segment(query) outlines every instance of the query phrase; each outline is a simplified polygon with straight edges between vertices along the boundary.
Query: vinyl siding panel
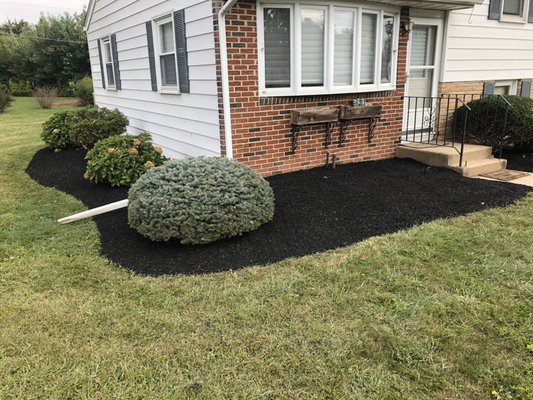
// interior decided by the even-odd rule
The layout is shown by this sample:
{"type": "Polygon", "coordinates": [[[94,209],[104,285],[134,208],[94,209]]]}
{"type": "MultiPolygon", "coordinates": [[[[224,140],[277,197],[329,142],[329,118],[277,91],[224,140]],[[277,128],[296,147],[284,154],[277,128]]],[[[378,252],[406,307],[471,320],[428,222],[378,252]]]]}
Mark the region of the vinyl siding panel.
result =
{"type": "Polygon", "coordinates": [[[448,20],[445,58],[443,76],[443,82],[504,80],[530,79],[533,75],[533,23],[517,23],[493,20],[488,20],[489,1],[487,0],[481,5],[475,6],[473,10],[464,10],[451,12],[448,20]]]}
{"type": "Polygon", "coordinates": [[[189,156],[220,156],[219,121],[212,7],[211,0],[97,0],[88,31],[89,48],[95,91],[95,98],[98,105],[121,110],[131,122],[127,132],[135,134],[145,130],[151,133],[155,143],[163,147],[167,156],[178,158],[189,156]],[[174,94],[163,94],[152,91],[145,23],[149,20],[181,8],[185,8],[190,86],[190,93],[174,94]],[[122,84],[122,90],[116,91],[102,89],[97,43],[97,39],[111,33],[116,34],[122,84]]]}

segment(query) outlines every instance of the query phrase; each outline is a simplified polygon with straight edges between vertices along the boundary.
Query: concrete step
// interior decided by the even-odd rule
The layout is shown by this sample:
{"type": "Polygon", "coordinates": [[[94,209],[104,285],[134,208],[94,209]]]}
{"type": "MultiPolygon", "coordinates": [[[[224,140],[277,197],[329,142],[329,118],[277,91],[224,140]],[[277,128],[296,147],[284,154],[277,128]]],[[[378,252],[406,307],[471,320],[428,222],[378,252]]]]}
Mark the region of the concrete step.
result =
{"type": "MultiPolygon", "coordinates": [[[[460,144],[454,147],[436,146],[429,144],[408,143],[400,145],[397,152],[398,158],[410,158],[431,166],[444,167],[458,167],[460,159],[460,144]]],[[[471,161],[489,158],[492,154],[492,148],[488,146],[465,144],[463,156],[463,163],[471,161]]]]}
{"type": "Polygon", "coordinates": [[[477,176],[481,174],[485,174],[495,172],[506,169],[507,165],[507,160],[501,159],[491,158],[486,159],[468,161],[463,167],[452,167],[452,169],[460,173],[464,176],[468,177],[472,177],[477,176]]]}
{"type": "Polygon", "coordinates": [[[492,155],[492,148],[488,146],[465,144],[463,156],[463,163],[461,167],[459,166],[460,156],[460,145],[453,147],[437,146],[429,144],[408,143],[399,145],[397,153],[397,158],[410,158],[431,166],[449,168],[469,177],[499,171],[506,168],[507,164],[506,160],[495,159],[492,155]]]}

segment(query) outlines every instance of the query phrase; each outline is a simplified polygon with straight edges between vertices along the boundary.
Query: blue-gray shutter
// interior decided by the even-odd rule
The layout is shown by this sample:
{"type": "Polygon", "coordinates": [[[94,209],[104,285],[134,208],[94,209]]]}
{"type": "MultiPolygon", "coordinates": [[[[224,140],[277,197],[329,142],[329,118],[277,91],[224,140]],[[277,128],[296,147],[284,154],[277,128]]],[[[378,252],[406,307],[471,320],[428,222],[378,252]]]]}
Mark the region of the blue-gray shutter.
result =
{"type": "Polygon", "coordinates": [[[522,97],[526,97],[529,98],[531,97],[531,93],[532,81],[530,80],[523,80],[522,83],[521,87],[521,91],[520,93],[522,97]]]}
{"type": "Polygon", "coordinates": [[[115,86],[117,90],[121,90],[121,83],[120,72],[118,56],[117,43],[115,34],[112,34],[110,37],[112,55],[113,57],[113,67],[115,78],[115,86]]]}
{"type": "Polygon", "coordinates": [[[184,10],[179,10],[174,13],[174,23],[175,33],[176,51],[178,67],[179,84],[180,92],[183,93],[190,93],[189,71],[187,50],[186,27],[184,10]]]}
{"type": "Polygon", "coordinates": [[[99,62],[100,62],[101,74],[102,86],[105,90],[106,87],[105,80],[105,74],[103,64],[103,60],[101,46],[101,41],[99,38],[97,41],[98,46],[99,62]]]}
{"type": "Polygon", "coordinates": [[[151,82],[152,91],[157,91],[158,89],[157,84],[157,80],[155,60],[154,42],[153,39],[152,21],[147,21],[146,24],[148,50],[149,66],[150,70],[151,82]]]}
{"type": "Polygon", "coordinates": [[[529,23],[533,23],[533,0],[530,0],[529,9],[528,21],[529,23]]]}
{"type": "Polygon", "coordinates": [[[489,96],[494,94],[495,86],[495,82],[486,82],[484,83],[483,96],[489,96]]]}
{"type": "Polygon", "coordinates": [[[492,20],[499,20],[501,19],[502,5],[502,0],[490,0],[489,9],[489,13],[488,18],[492,20]]]}

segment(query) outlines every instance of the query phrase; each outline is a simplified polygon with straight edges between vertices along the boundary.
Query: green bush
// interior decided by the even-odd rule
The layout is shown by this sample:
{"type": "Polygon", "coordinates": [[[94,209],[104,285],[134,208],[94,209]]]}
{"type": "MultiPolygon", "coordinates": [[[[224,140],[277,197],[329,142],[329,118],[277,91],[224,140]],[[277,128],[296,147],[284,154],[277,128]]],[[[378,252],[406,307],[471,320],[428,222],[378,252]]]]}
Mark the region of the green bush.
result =
{"type": "Polygon", "coordinates": [[[155,241],[167,241],[176,238],[184,244],[204,244],[224,238],[236,236],[256,229],[273,218],[274,212],[274,195],[269,183],[249,167],[241,163],[224,158],[209,158],[202,157],[168,162],[162,166],[152,169],[142,176],[130,189],[128,212],[129,225],[143,235],[155,241]]]}
{"type": "Polygon", "coordinates": [[[70,120],[70,131],[69,129],[70,143],[75,146],[87,148],[94,144],[98,141],[107,137],[123,134],[128,124],[128,119],[118,110],[111,110],[106,108],[92,107],[85,107],[72,112],[70,120]]]}
{"type": "Polygon", "coordinates": [[[128,122],[127,118],[118,110],[110,110],[106,108],[90,107],[86,107],[73,111],[66,111],[54,114],[48,121],[44,123],[41,137],[48,146],[53,149],[62,149],[68,146],[81,147],[87,148],[100,140],[110,136],[115,136],[124,133],[128,122]]]}
{"type": "Polygon", "coordinates": [[[130,186],[139,179],[140,176],[153,167],[162,165],[166,159],[162,156],[162,151],[161,147],[154,147],[149,133],[142,133],[136,136],[128,135],[114,136],[100,140],[95,145],[87,154],[86,158],[87,162],[87,166],[85,178],[95,183],[105,182],[109,183],[113,186],[130,186]]]}
{"type": "MultiPolygon", "coordinates": [[[[507,96],[506,98],[511,104],[507,116],[507,123],[504,135],[504,128],[507,105],[501,96],[489,96],[467,103],[472,110],[468,112],[467,127],[467,139],[469,143],[478,144],[496,147],[502,145],[507,148],[524,146],[533,142],[533,100],[529,98],[518,96],[507,96]]],[[[462,132],[465,120],[466,110],[466,106],[461,106],[456,113],[456,125],[458,132],[462,132]]]]}
{"type": "Polygon", "coordinates": [[[33,90],[31,82],[28,81],[14,82],[10,80],[8,84],[9,90],[13,96],[30,97],[32,96],[33,90]]]}
{"type": "Polygon", "coordinates": [[[88,75],[82,79],[78,81],[68,83],[71,90],[72,94],[80,99],[80,106],[85,106],[94,105],[93,88],[93,84],[92,80],[88,75]]]}
{"type": "Polygon", "coordinates": [[[12,100],[9,92],[5,90],[0,89],[0,114],[4,113],[5,111],[9,106],[12,100]]]}
{"type": "Polygon", "coordinates": [[[72,112],[70,111],[64,111],[62,112],[56,113],[43,124],[43,130],[41,134],[42,140],[52,149],[60,150],[65,148],[71,144],[69,132],[70,130],[70,123],[72,112]]]}

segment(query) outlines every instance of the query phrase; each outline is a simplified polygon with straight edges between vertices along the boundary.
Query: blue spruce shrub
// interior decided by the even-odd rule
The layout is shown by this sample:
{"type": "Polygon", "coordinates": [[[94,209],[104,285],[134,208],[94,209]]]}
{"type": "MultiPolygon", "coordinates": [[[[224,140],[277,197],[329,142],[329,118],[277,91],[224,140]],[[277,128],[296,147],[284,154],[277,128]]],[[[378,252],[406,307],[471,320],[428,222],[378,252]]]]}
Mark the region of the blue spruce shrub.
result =
{"type": "Polygon", "coordinates": [[[273,218],[274,212],[274,194],[268,182],[249,167],[241,163],[225,158],[212,158],[201,157],[170,161],[145,173],[131,188],[129,192],[128,220],[130,226],[141,234],[155,241],[167,241],[176,238],[184,244],[205,244],[224,238],[236,236],[256,229],[273,218]]]}

